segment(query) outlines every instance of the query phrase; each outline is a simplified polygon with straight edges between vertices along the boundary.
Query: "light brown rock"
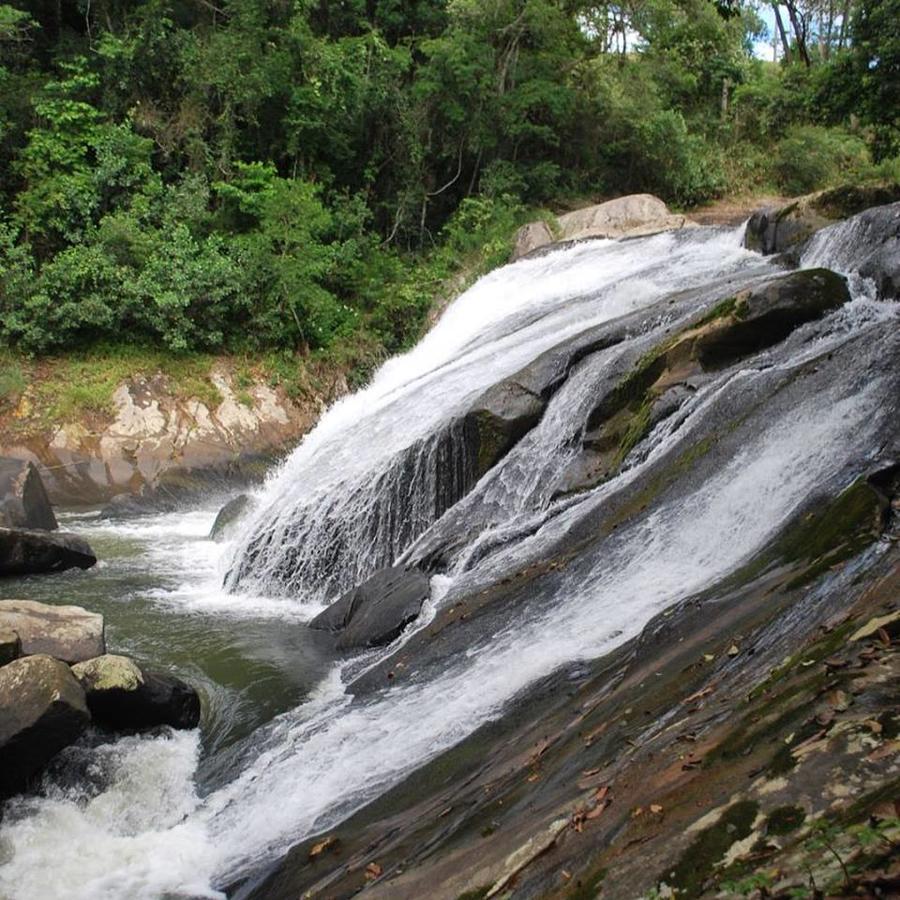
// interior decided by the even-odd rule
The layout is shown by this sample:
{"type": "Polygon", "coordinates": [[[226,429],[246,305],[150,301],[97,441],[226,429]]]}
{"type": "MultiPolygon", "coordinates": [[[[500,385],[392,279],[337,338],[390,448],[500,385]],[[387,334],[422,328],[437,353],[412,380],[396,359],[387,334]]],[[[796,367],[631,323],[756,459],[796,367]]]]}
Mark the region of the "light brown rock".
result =
{"type": "Polygon", "coordinates": [[[24,656],[46,654],[70,664],[87,660],[105,653],[104,623],[102,615],[90,612],[79,606],[57,606],[26,600],[0,600],[0,625],[15,630],[21,639],[22,652],[24,656]]]}
{"type": "Polygon", "coordinates": [[[685,216],[672,214],[663,201],[649,194],[637,194],[619,198],[565,214],[559,220],[561,240],[579,240],[589,238],[616,238],[646,235],[683,227],[691,223],[685,216]]]}

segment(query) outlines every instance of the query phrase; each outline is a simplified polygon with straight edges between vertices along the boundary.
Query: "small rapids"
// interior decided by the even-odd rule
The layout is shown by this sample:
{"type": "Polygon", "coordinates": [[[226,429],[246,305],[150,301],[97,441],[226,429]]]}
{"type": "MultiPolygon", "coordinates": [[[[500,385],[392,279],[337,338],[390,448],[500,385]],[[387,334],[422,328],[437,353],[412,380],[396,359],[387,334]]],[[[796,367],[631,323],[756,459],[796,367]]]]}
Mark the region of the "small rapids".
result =
{"type": "MultiPolygon", "coordinates": [[[[235,541],[181,592],[173,585],[156,599],[165,606],[216,609],[222,618],[239,617],[242,602],[291,628],[382,565],[441,557],[446,565],[433,577],[430,613],[572,545],[580,549],[569,566],[547,577],[511,615],[490,618],[476,640],[393,689],[349,693],[348,683],[379,663],[392,648],[331,666],[304,700],[206,760],[196,734],[160,734],[67,751],[75,780],[63,770],[48,775],[42,794],[12,802],[0,829],[0,898],[211,897],[288,849],[294,842],[328,829],[505,710],[531,684],[568,663],[595,658],[636,635],[654,614],[713,585],[751,559],[824,487],[841,489],[867,469],[897,408],[898,307],[875,301],[860,279],[852,280],[854,300],[822,320],[803,326],[782,343],[721,371],[637,443],[617,476],[588,490],[567,495],[560,480],[583,434],[585,415],[600,385],[628,353],[636,357],[685,317],[739,287],[780,272],[773,263],[742,249],[738,231],[697,229],[632,241],[587,243],[496,270],[459,298],[417,348],[383,366],[369,387],[335,405],[260,493],[260,504],[235,541]],[[624,340],[580,358],[548,402],[541,421],[493,468],[477,481],[454,423],[479,395],[560,343],[598,325],[631,316],[636,324],[624,340]],[[650,483],[665,484],[613,529],[598,524],[650,483]]],[[[843,252],[848,236],[840,230],[819,237],[802,265],[828,265],[829,246],[843,252]]],[[[426,614],[400,640],[411,640],[426,614]]]]}

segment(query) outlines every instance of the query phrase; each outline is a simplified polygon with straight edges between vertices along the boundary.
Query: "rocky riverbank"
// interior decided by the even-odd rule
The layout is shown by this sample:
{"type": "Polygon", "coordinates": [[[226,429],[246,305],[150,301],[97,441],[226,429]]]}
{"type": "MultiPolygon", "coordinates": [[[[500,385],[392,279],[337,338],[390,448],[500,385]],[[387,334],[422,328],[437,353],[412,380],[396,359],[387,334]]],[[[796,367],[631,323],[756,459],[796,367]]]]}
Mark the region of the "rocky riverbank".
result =
{"type": "Polygon", "coordinates": [[[31,787],[54,756],[77,740],[89,726],[119,732],[161,727],[196,728],[200,718],[200,698],[195,690],[174,676],[145,669],[129,658],[107,652],[103,617],[80,607],[44,604],[25,600],[1,600],[0,605],[0,800],[31,787]]]}

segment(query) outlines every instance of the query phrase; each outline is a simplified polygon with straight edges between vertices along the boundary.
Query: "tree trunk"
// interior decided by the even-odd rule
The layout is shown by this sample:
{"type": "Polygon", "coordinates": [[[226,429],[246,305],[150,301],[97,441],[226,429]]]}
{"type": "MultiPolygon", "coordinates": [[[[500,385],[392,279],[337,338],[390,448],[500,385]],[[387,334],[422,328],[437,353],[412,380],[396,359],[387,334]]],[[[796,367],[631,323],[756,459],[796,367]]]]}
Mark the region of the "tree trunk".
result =
{"type": "Polygon", "coordinates": [[[781,15],[777,2],[772,3],[777,29],[781,39],[783,50],[783,55],[786,62],[790,63],[791,59],[791,52],[790,45],[781,15]]]}

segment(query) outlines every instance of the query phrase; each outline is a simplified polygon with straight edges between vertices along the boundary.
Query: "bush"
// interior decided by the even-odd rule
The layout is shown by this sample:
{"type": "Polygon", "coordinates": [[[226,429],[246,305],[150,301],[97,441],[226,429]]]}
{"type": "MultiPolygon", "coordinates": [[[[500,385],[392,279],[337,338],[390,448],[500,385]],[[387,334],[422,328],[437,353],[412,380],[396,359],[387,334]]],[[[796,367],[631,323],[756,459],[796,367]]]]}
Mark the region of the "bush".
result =
{"type": "Polygon", "coordinates": [[[800,194],[807,193],[869,174],[872,168],[868,148],[860,138],[840,129],[830,129],[818,126],[802,126],[790,129],[776,147],[774,161],[774,170],[780,187],[789,194],[800,194]]]}

